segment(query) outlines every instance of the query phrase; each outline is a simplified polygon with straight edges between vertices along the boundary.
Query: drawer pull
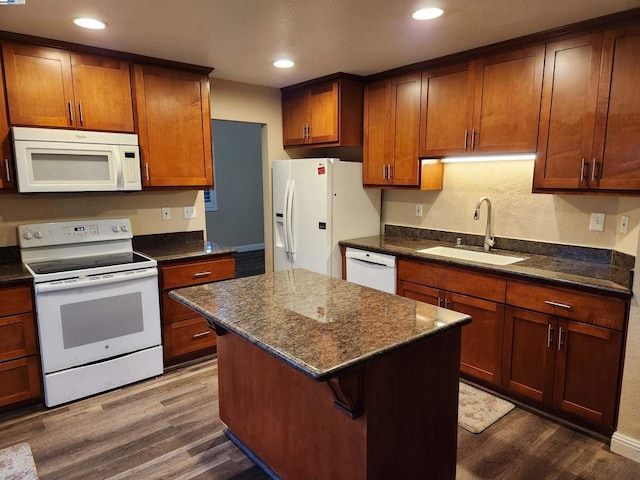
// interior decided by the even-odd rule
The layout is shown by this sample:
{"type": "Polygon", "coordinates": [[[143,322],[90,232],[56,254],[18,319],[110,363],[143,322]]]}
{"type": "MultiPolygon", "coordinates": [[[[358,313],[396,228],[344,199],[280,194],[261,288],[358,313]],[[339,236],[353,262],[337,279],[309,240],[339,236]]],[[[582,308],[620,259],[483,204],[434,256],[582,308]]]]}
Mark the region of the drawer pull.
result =
{"type": "Polygon", "coordinates": [[[559,328],[558,341],[558,348],[557,346],[558,351],[560,351],[562,347],[563,341],[562,342],[563,332],[563,328],[561,327],[559,328]]]}
{"type": "Polygon", "coordinates": [[[560,303],[552,301],[545,300],[544,303],[551,306],[556,307],[563,308],[569,310],[571,310],[571,305],[560,303]]]}
{"type": "Polygon", "coordinates": [[[550,324],[548,324],[548,333],[547,344],[547,348],[550,348],[552,344],[553,338],[553,326],[550,324]]]}
{"type": "Polygon", "coordinates": [[[205,272],[200,272],[194,273],[193,277],[195,278],[199,278],[209,276],[213,273],[210,271],[203,271],[205,272]]]}
{"type": "Polygon", "coordinates": [[[209,329],[208,331],[198,333],[193,335],[192,338],[192,339],[196,339],[204,337],[209,335],[212,333],[209,329]]]}

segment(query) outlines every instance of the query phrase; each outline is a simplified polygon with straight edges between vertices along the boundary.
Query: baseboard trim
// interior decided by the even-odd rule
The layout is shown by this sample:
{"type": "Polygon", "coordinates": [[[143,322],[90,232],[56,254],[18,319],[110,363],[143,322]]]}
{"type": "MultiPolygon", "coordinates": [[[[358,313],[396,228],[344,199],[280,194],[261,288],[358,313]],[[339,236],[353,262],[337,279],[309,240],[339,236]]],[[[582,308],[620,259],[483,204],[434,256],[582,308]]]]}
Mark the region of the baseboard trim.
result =
{"type": "Polygon", "coordinates": [[[627,436],[616,431],[613,435],[611,440],[610,449],[612,452],[630,459],[636,462],[640,463],[640,440],[627,436]]]}
{"type": "Polygon", "coordinates": [[[265,249],[265,245],[264,243],[261,243],[257,244],[251,244],[233,247],[239,251],[237,252],[243,252],[259,250],[263,250],[265,249]]]}

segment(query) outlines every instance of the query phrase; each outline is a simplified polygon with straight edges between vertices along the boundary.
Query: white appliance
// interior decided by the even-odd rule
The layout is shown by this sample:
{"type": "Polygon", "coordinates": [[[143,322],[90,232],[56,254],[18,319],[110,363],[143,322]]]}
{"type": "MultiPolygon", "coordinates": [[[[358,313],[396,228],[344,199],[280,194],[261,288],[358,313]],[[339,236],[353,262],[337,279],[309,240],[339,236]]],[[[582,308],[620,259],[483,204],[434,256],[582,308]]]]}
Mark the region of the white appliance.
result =
{"type": "Polygon", "coordinates": [[[12,127],[18,189],[20,193],[45,192],[123,191],[141,190],[140,158],[137,134],[132,134],[22,127],[12,127]]]}
{"type": "Polygon", "coordinates": [[[362,163],[342,161],[336,158],[314,158],[310,159],[279,160],[273,161],[274,263],[274,271],[280,271],[295,268],[301,268],[336,277],[342,277],[342,259],[338,242],[342,240],[380,234],[380,209],[381,193],[379,189],[364,189],[362,185],[362,163]]]}
{"type": "Polygon", "coordinates": [[[18,231],[22,261],[33,276],[38,330],[44,383],[45,404],[50,407],[88,396],[163,373],[163,364],[160,323],[157,261],[132,251],[132,235],[130,219],[100,220],[32,224],[19,226],[18,231]]]}
{"type": "Polygon", "coordinates": [[[361,250],[350,247],[347,247],[345,252],[346,264],[346,280],[350,282],[369,287],[390,293],[396,293],[396,257],[391,255],[361,250]]]}

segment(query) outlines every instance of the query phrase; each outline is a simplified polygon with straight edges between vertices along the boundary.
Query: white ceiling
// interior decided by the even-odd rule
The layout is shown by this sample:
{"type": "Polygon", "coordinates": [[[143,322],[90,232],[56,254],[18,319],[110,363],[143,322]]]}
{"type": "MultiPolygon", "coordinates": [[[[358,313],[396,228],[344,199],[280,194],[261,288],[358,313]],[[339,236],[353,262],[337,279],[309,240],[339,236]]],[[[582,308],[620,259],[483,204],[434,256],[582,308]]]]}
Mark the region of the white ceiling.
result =
{"type": "Polygon", "coordinates": [[[26,5],[0,5],[0,30],[15,32],[200,65],[215,67],[212,77],[259,85],[281,87],[340,71],[361,75],[366,75],[521,36],[640,6],[640,0],[81,0],[26,0],[26,5]],[[444,16],[434,21],[420,22],[411,19],[411,12],[423,6],[439,6],[445,10],[444,16]],[[80,16],[92,16],[107,21],[108,29],[101,31],[84,30],[72,25],[71,19],[80,16]],[[284,71],[275,69],[270,62],[285,55],[297,63],[293,69],[284,71]]]}

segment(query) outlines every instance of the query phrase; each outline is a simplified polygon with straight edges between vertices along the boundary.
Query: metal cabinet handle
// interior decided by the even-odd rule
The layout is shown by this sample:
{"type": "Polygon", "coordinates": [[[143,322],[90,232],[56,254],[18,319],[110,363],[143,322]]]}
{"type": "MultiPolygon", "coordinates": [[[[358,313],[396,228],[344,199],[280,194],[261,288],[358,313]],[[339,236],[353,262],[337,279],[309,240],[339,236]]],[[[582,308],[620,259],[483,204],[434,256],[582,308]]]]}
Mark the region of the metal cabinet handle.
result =
{"type": "Polygon", "coordinates": [[[466,128],[464,131],[464,148],[465,152],[467,150],[468,138],[468,131],[466,128]]]}
{"type": "Polygon", "coordinates": [[[570,310],[572,309],[572,306],[567,304],[560,303],[552,301],[545,300],[544,303],[551,306],[565,309],[570,310]]]}
{"type": "Polygon", "coordinates": [[[580,181],[584,181],[585,179],[585,160],[586,159],[582,158],[581,162],[580,181]]]}
{"type": "Polygon", "coordinates": [[[310,142],[311,140],[311,125],[309,124],[307,124],[307,138],[310,142]]]}
{"type": "Polygon", "coordinates": [[[146,180],[148,181],[150,180],[149,171],[149,166],[148,162],[145,162],[145,170],[146,180]]]}
{"type": "Polygon", "coordinates": [[[209,276],[213,273],[210,271],[203,271],[205,272],[200,272],[194,273],[193,277],[195,278],[199,278],[209,276]]]}
{"type": "Polygon", "coordinates": [[[83,125],[83,113],[82,104],[80,100],[79,103],[79,111],[80,125],[83,125]]]}
{"type": "Polygon", "coordinates": [[[596,161],[596,158],[593,158],[592,163],[591,176],[591,180],[593,183],[597,179],[596,172],[597,167],[598,169],[599,164],[600,163],[596,161]]]}
{"type": "Polygon", "coordinates": [[[550,324],[548,324],[548,329],[547,344],[547,348],[550,348],[552,344],[553,338],[553,326],[550,324]]]}
{"type": "Polygon", "coordinates": [[[472,151],[475,147],[476,131],[476,129],[475,128],[472,128],[472,132],[471,147],[472,151]]]}
{"type": "Polygon", "coordinates": [[[68,109],[70,121],[70,122],[72,125],[74,121],[73,116],[73,108],[72,103],[70,100],[68,103],[68,109]]]}
{"type": "Polygon", "coordinates": [[[382,175],[383,180],[386,179],[386,164],[384,164],[383,167],[383,177],[382,175]]]}
{"type": "Polygon", "coordinates": [[[11,177],[9,163],[8,157],[4,159],[6,174],[6,178],[7,182],[11,182],[11,177]]]}
{"type": "Polygon", "coordinates": [[[448,309],[449,307],[450,301],[447,299],[445,299],[445,308],[448,309]]]}
{"type": "Polygon", "coordinates": [[[193,335],[192,338],[192,339],[196,339],[204,337],[209,335],[212,333],[209,329],[208,331],[198,333],[193,335]]]}
{"type": "Polygon", "coordinates": [[[391,179],[393,178],[393,166],[390,164],[388,164],[388,178],[391,179]]]}
{"type": "Polygon", "coordinates": [[[558,351],[560,351],[563,343],[562,339],[564,330],[563,329],[562,327],[559,327],[558,342],[558,348],[557,346],[558,351]]]}
{"type": "Polygon", "coordinates": [[[441,307],[442,303],[442,300],[439,296],[438,298],[438,302],[437,306],[440,307],[441,307]]]}

